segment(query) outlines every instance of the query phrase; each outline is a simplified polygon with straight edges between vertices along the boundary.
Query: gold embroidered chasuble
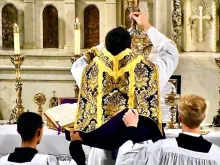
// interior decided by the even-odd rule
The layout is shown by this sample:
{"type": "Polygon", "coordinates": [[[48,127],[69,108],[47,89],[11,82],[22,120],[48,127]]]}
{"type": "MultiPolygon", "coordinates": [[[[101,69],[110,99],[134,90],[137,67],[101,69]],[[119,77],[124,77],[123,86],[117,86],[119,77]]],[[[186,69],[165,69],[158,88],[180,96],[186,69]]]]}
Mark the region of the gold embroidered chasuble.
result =
{"type": "MultiPolygon", "coordinates": [[[[116,56],[111,55],[106,49],[100,53],[94,47],[90,53],[92,52],[94,59],[89,59],[90,64],[86,67],[82,76],[81,90],[79,94],[78,109],[78,113],[75,121],[75,129],[88,133],[98,128],[109,120],[118,113],[122,111],[126,108],[133,108],[137,109],[140,115],[151,118],[158,124],[159,128],[162,128],[161,112],[159,102],[159,80],[157,66],[144,58],[143,56],[134,54],[129,48],[125,50],[116,56]]],[[[88,54],[84,55],[88,57],[88,54]]]]}

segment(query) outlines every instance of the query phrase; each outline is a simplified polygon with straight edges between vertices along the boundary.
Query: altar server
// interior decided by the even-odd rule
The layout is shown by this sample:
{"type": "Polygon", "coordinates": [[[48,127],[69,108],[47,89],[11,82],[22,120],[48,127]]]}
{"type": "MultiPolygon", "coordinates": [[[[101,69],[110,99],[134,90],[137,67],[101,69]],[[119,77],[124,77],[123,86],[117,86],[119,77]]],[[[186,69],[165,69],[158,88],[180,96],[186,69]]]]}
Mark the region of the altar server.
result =
{"type": "MultiPolygon", "coordinates": [[[[186,95],[181,97],[178,106],[179,116],[179,120],[182,124],[182,133],[176,138],[161,140],[155,143],[150,142],[150,141],[142,143],[135,143],[135,138],[131,136],[130,140],[120,147],[119,152],[116,163],[116,165],[140,165],[144,164],[149,165],[161,165],[159,164],[168,165],[220,165],[220,148],[204,139],[201,135],[200,130],[200,125],[206,116],[206,109],[207,107],[205,99],[195,95],[186,95]]],[[[126,125],[130,127],[131,126],[136,127],[138,120],[138,115],[131,113],[126,113],[123,119],[126,125]]]]}
{"type": "Polygon", "coordinates": [[[30,112],[26,112],[22,114],[21,114],[19,118],[18,117],[17,127],[17,131],[20,135],[22,140],[21,147],[15,148],[14,152],[1,158],[0,161],[0,165],[15,165],[18,163],[23,164],[27,163],[29,165],[33,164],[38,165],[56,165],[57,163],[56,157],[47,155],[43,155],[39,154],[36,148],[37,146],[40,142],[42,137],[43,131],[43,122],[41,116],[35,113],[30,112]]]}

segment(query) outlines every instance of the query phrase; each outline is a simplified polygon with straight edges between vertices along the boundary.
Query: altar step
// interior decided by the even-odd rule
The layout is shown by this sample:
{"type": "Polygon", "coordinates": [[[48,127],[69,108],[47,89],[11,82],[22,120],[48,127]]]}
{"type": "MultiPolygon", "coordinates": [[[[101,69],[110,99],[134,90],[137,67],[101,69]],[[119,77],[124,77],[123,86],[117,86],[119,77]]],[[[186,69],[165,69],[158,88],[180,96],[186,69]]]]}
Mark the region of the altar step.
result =
{"type": "MultiPolygon", "coordinates": [[[[73,81],[73,78],[70,71],[71,67],[67,67],[41,66],[22,66],[21,69],[21,75],[22,81],[36,81],[34,80],[43,81],[73,81]]],[[[0,66],[0,80],[15,80],[15,67],[13,66],[0,66]]]]}
{"type": "MultiPolygon", "coordinates": [[[[71,55],[66,55],[52,56],[49,54],[45,55],[25,55],[24,61],[22,65],[23,66],[52,66],[57,67],[61,66],[66,67],[71,67],[72,64],[70,59],[71,55]]],[[[13,65],[10,59],[10,55],[1,55],[0,53],[0,66],[4,65],[9,66],[13,66],[13,65]]]]}
{"type": "MultiPolygon", "coordinates": [[[[39,49],[34,50],[21,50],[21,54],[25,56],[24,62],[21,66],[21,77],[23,81],[29,80],[56,81],[73,81],[73,78],[70,71],[72,64],[70,58],[72,55],[73,57],[73,52],[67,51],[60,49],[39,49]]],[[[14,52],[10,51],[0,50],[0,80],[15,80],[15,67],[12,63],[10,59],[10,56],[12,56],[14,52]]]]}

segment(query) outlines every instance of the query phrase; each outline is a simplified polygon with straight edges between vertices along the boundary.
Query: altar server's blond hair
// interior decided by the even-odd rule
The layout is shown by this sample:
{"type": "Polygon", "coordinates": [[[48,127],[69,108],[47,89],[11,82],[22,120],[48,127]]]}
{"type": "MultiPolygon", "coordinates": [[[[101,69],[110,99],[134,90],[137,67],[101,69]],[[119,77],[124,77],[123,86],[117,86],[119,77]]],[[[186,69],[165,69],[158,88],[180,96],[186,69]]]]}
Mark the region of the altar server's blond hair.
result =
{"type": "Polygon", "coordinates": [[[188,127],[192,129],[199,127],[203,120],[204,120],[206,116],[206,112],[207,106],[205,99],[199,96],[198,96],[191,94],[189,95],[185,95],[180,98],[178,105],[178,111],[180,116],[182,120],[182,123],[186,125],[188,127]]]}

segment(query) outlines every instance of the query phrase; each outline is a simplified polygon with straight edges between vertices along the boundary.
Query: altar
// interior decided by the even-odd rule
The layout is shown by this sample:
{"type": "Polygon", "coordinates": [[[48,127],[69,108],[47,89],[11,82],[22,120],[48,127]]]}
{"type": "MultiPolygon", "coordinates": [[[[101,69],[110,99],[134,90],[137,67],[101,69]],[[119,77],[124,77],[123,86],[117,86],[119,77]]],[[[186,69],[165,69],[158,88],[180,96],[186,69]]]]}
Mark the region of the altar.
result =
{"type": "MultiPolygon", "coordinates": [[[[69,146],[70,142],[66,141],[65,136],[66,135],[62,134],[58,135],[58,131],[49,129],[45,126],[41,142],[37,147],[38,152],[41,154],[45,154],[54,155],[58,160],[60,165],[64,162],[70,162],[71,158],[69,154],[69,146]]],[[[1,157],[10,153],[14,152],[15,147],[19,147],[21,143],[21,140],[19,135],[16,130],[16,125],[0,125],[0,157],[1,157]]],[[[219,146],[220,148],[220,128],[205,128],[209,130],[211,132],[204,136],[205,139],[219,146]]],[[[178,136],[178,135],[181,131],[181,129],[167,129],[169,130],[165,130],[166,137],[169,138],[174,138],[178,136]]],[[[83,146],[84,151],[87,159],[91,148],[87,146],[83,146]]]]}

